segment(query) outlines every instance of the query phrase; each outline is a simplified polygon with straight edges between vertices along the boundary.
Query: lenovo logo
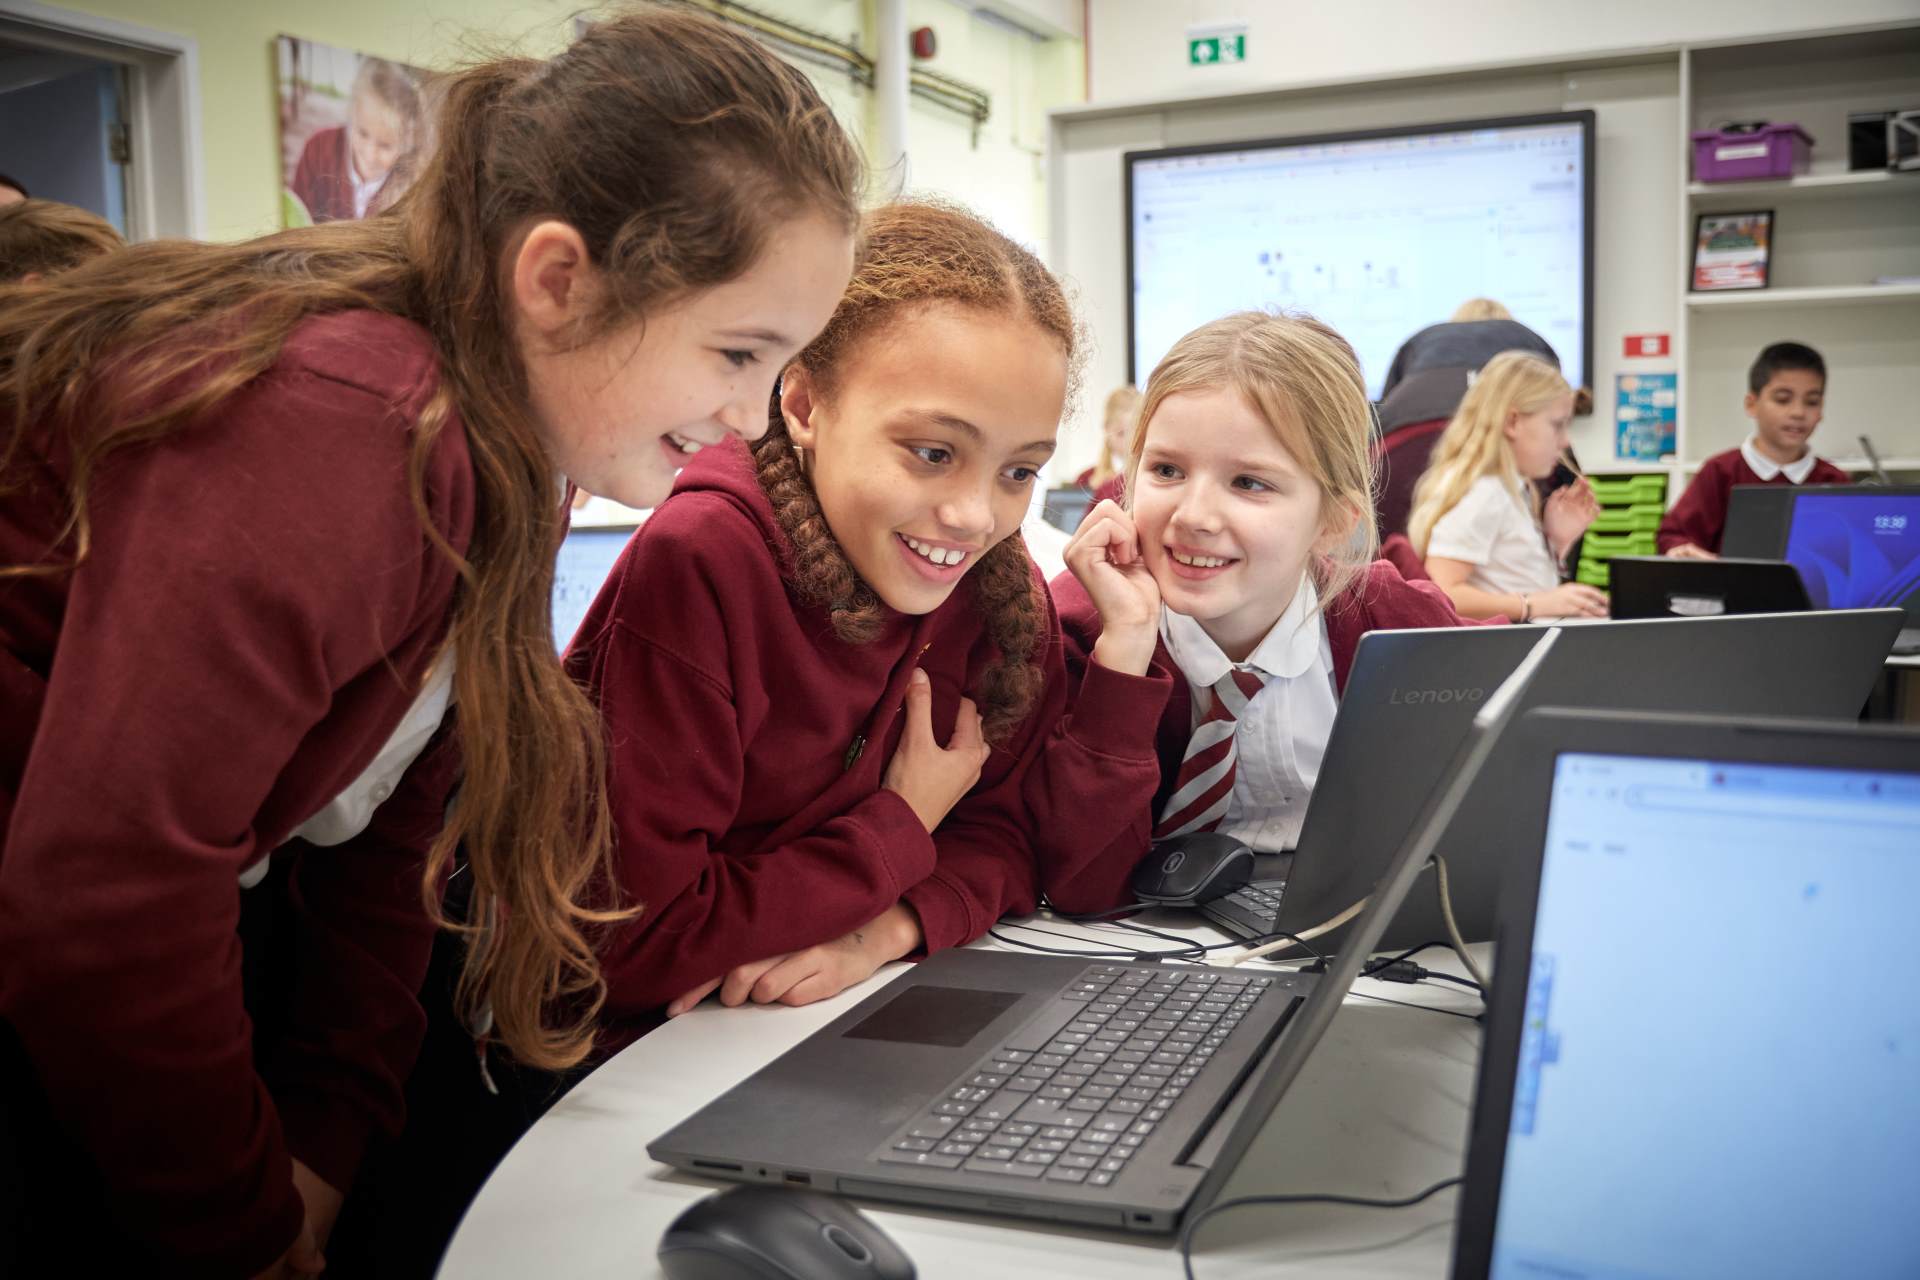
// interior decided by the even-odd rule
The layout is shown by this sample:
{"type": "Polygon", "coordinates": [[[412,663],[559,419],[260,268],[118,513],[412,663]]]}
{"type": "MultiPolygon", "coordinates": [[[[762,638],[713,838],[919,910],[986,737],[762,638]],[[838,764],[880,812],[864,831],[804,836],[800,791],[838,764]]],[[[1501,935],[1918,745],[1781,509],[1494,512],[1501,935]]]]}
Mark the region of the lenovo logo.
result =
{"type": "Polygon", "coordinates": [[[1486,692],[1482,687],[1390,690],[1389,705],[1423,705],[1479,702],[1484,700],[1486,692]]]}

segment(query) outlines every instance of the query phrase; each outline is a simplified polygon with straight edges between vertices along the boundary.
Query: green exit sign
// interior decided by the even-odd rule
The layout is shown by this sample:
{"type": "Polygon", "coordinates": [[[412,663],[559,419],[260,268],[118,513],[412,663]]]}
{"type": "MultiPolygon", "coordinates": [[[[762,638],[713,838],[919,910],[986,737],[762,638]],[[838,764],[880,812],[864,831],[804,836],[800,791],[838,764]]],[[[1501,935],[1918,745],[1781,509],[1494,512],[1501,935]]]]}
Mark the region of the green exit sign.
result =
{"type": "Polygon", "coordinates": [[[1247,37],[1244,28],[1226,30],[1215,30],[1204,33],[1189,30],[1187,38],[1189,65],[1200,66],[1244,62],[1247,37]]]}

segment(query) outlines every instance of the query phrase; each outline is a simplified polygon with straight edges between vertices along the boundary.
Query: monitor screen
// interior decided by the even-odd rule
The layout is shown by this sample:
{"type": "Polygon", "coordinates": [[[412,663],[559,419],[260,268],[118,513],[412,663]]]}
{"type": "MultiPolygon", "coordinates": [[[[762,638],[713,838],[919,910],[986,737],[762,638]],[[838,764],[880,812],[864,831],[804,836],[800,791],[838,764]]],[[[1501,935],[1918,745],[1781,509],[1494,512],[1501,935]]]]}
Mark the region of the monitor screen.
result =
{"type": "Polygon", "coordinates": [[[1306,310],[1336,328],[1357,349],[1371,397],[1378,399],[1393,354],[1417,330],[1447,320],[1461,302],[1491,297],[1552,344],[1575,385],[1591,385],[1593,114],[1576,113],[1127,154],[1130,368],[1138,387],[1177,338],[1203,323],[1235,310],[1283,307],[1306,310]]]}
{"type": "Polygon", "coordinates": [[[579,527],[571,529],[564,540],[556,566],[553,596],[553,627],[557,647],[564,652],[632,534],[632,527],[579,527]]]}
{"type": "Polygon", "coordinates": [[[1495,1277],[1920,1275],[1920,1234],[1912,1228],[1911,1190],[1920,1180],[1920,1012],[1908,982],[1913,903],[1920,900],[1920,775],[1567,753],[1556,764],[1493,1254],[1495,1277]]]}
{"type": "Polygon", "coordinates": [[[1784,557],[1798,568],[1816,608],[1904,607],[1912,618],[1920,619],[1920,492],[1895,492],[1863,486],[1851,490],[1797,494],[1793,505],[1784,557]]]}

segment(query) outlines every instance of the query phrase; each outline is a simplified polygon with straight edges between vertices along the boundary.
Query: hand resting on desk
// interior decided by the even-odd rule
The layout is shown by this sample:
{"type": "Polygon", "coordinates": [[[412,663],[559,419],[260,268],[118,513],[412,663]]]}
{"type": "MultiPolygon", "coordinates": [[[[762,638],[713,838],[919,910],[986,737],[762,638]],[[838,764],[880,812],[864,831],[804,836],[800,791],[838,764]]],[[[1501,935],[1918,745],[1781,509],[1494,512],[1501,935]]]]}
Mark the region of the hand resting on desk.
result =
{"type": "Polygon", "coordinates": [[[920,923],[912,908],[898,902],[873,921],[837,939],[805,949],[744,964],[683,994],[666,1007],[669,1019],[687,1012],[718,988],[721,1003],[733,1008],[745,1003],[803,1005],[830,997],[870,977],[883,965],[911,953],[923,941],[920,923]]]}

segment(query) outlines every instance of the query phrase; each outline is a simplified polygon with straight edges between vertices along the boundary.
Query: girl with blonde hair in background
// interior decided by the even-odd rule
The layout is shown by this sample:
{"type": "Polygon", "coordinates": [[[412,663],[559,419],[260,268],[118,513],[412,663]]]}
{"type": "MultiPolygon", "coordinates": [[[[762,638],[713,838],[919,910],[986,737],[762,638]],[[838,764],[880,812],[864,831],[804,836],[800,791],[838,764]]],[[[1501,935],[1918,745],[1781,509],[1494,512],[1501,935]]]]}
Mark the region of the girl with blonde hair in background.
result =
{"type": "Polygon", "coordinates": [[[1562,581],[1561,567],[1573,545],[1598,514],[1599,506],[1584,476],[1542,502],[1535,485],[1551,476],[1567,449],[1575,393],[1555,366],[1535,355],[1506,351],[1486,363],[1444,432],[1415,491],[1408,535],[1434,581],[1445,590],[1462,616],[1483,619],[1501,616],[1524,622],[1538,617],[1607,616],[1605,594],[1585,584],[1562,581]]]}

